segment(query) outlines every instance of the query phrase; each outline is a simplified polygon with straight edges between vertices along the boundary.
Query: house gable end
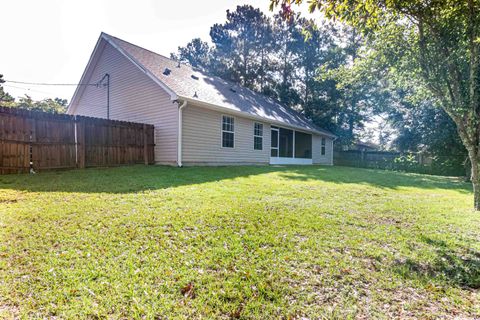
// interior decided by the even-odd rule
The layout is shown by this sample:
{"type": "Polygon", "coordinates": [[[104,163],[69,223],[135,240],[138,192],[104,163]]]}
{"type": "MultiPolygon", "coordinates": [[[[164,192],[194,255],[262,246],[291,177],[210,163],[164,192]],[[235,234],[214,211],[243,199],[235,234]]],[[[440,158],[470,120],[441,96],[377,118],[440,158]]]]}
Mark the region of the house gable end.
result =
{"type": "Polygon", "coordinates": [[[101,49],[97,49],[88,69],[85,73],[82,82],[96,83],[108,73],[110,77],[109,95],[107,101],[107,87],[103,85],[97,86],[86,86],[77,90],[77,95],[69,110],[69,114],[81,115],[104,118],[109,114],[110,119],[145,123],[155,125],[155,162],[175,164],[176,160],[178,123],[178,104],[171,100],[171,95],[158,85],[155,81],[139,68],[129,59],[107,41],[102,40],[101,49]]]}
{"type": "MultiPolygon", "coordinates": [[[[108,35],[102,32],[89,59],[89,60],[78,85],[70,102],[67,109],[67,114],[74,114],[78,105],[79,100],[84,91],[87,84],[91,84],[89,81],[93,72],[106,45],[108,44],[114,48],[119,52],[137,68],[146,75],[159,86],[169,95],[171,100],[173,101],[178,99],[177,94],[156,77],[124,50],[117,45],[115,43],[108,35]]],[[[92,83],[96,83],[101,79],[99,79],[92,83]]]]}

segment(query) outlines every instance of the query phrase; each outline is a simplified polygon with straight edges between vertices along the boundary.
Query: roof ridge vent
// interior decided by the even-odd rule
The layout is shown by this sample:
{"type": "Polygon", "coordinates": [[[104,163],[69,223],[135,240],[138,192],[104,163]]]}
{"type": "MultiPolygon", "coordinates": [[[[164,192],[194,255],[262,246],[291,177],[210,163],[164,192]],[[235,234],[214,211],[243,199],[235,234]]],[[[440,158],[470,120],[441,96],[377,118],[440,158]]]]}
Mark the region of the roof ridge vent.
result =
{"type": "Polygon", "coordinates": [[[191,78],[195,80],[199,80],[199,77],[193,74],[192,73],[191,78]]]}
{"type": "Polygon", "coordinates": [[[169,74],[170,76],[171,70],[169,68],[165,68],[164,72],[163,73],[163,74],[168,76],[169,74]]]}
{"type": "Polygon", "coordinates": [[[238,92],[237,91],[234,87],[230,87],[230,89],[229,90],[234,93],[238,92]]]}

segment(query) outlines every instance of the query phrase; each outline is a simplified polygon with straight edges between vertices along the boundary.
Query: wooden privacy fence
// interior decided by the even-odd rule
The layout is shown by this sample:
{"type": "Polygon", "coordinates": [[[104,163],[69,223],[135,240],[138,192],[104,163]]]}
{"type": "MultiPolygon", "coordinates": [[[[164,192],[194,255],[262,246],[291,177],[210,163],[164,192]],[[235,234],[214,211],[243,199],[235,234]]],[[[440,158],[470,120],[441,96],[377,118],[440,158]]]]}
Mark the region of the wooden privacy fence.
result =
{"type": "Polygon", "coordinates": [[[340,151],[335,150],[334,153],[334,165],[356,167],[382,169],[428,174],[450,176],[465,176],[470,170],[469,165],[465,166],[465,155],[457,154],[453,154],[446,156],[432,156],[422,153],[402,153],[386,151],[360,151],[356,150],[340,151]]]}
{"type": "Polygon", "coordinates": [[[357,167],[371,168],[388,169],[391,167],[395,159],[401,155],[401,154],[397,152],[381,151],[363,151],[357,150],[339,151],[335,150],[334,153],[334,165],[357,167]]]}
{"type": "Polygon", "coordinates": [[[82,168],[100,166],[114,166],[139,163],[150,164],[154,163],[154,127],[151,125],[79,116],[56,114],[0,107],[0,174],[29,172],[31,168],[36,171],[52,169],[82,168]]]}

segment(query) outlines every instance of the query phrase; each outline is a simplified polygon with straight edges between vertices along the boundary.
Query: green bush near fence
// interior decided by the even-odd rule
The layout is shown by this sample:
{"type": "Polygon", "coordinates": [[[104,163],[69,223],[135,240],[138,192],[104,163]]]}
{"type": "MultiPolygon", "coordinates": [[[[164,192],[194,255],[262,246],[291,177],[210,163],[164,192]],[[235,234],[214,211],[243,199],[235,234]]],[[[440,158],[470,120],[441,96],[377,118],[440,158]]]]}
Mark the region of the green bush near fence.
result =
{"type": "Polygon", "coordinates": [[[420,161],[420,155],[414,154],[402,154],[394,152],[382,151],[375,151],[363,152],[356,150],[351,150],[347,151],[336,151],[334,154],[334,165],[376,169],[389,170],[396,171],[427,174],[445,176],[466,176],[466,170],[463,163],[464,161],[463,157],[454,155],[450,156],[436,156],[426,161],[420,161]]]}
{"type": "Polygon", "coordinates": [[[391,168],[392,170],[399,171],[427,174],[447,176],[464,176],[466,172],[465,168],[463,165],[462,160],[454,157],[433,157],[430,164],[420,164],[417,158],[414,154],[406,154],[398,157],[394,159],[391,168]]]}

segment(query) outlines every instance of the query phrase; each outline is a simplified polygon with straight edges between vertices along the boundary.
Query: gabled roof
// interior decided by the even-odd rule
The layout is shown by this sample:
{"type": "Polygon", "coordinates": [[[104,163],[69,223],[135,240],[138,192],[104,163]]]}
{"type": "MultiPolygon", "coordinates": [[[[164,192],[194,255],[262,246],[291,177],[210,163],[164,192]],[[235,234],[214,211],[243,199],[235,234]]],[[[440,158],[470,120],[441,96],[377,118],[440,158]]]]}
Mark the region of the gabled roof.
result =
{"type": "Polygon", "coordinates": [[[353,145],[359,146],[366,147],[374,149],[379,149],[380,147],[379,145],[372,142],[357,141],[353,143],[355,144],[353,145]]]}
{"type": "Polygon", "coordinates": [[[265,119],[265,121],[304,129],[304,130],[317,132],[325,135],[335,137],[333,134],[316,126],[301,114],[261,94],[215,76],[210,75],[200,70],[184,64],[180,64],[176,61],[102,32],[101,37],[125,55],[167,91],[171,95],[172,99],[176,98],[216,107],[234,112],[239,112],[248,116],[265,119]]]}

